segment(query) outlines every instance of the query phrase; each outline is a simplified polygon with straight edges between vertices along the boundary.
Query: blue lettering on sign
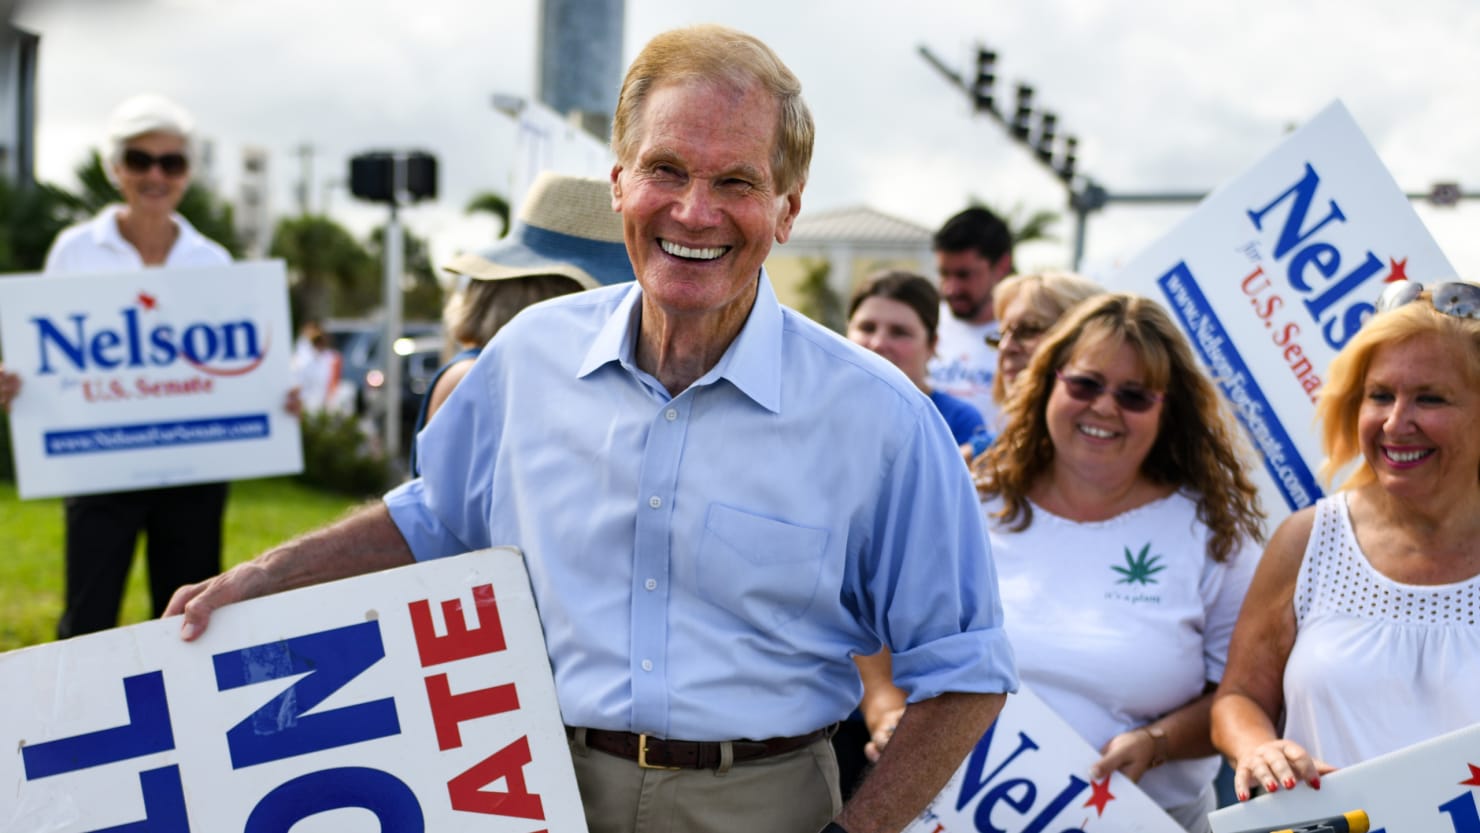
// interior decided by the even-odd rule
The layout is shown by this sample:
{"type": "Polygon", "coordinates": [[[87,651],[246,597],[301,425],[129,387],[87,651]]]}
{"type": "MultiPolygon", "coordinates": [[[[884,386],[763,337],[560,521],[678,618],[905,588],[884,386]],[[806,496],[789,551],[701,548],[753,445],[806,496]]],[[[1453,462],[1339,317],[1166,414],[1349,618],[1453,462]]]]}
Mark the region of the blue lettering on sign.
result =
{"type": "Polygon", "coordinates": [[[1480,833],[1480,814],[1477,809],[1473,793],[1467,792],[1439,806],[1439,810],[1450,817],[1450,822],[1455,833],[1480,833]]]}
{"type": "Polygon", "coordinates": [[[1198,281],[1184,260],[1156,280],[1164,295],[1169,309],[1177,318],[1204,365],[1210,369],[1218,385],[1233,408],[1235,414],[1260,452],[1266,468],[1289,508],[1297,510],[1313,504],[1323,493],[1310,469],[1283,425],[1201,289],[1198,281]]]}
{"type": "MultiPolygon", "coordinates": [[[[995,721],[974,748],[969,756],[956,806],[957,811],[962,810],[1002,773],[1004,769],[1022,754],[1039,749],[1039,745],[1025,732],[1018,731],[1018,745],[1006,759],[983,779],[982,774],[993,741],[996,725],[995,721]]],[[[1005,833],[1005,829],[995,825],[992,818],[993,811],[999,803],[1004,803],[1020,815],[1026,816],[1036,801],[1039,787],[1028,778],[1013,778],[1000,783],[985,792],[973,815],[973,824],[979,833],[1005,833]]],[[[1071,774],[1068,784],[1022,829],[1020,833],[1041,833],[1069,804],[1075,797],[1089,787],[1089,783],[1071,774]]]]}
{"type": "Polygon", "coordinates": [[[380,770],[356,767],[342,767],[313,772],[295,778],[273,789],[254,807],[245,824],[244,833],[289,833],[296,823],[317,814],[335,809],[356,808],[369,810],[378,820],[380,833],[423,833],[425,824],[419,803],[413,791],[401,780],[380,770]]]}
{"type": "Polygon", "coordinates": [[[1289,285],[1303,296],[1303,302],[1310,316],[1318,325],[1331,349],[1339,350],[1374,310],[1374,305],[1364,301],[1356,301],[1337,307],[1383,267],[1382,260],[1368,250],[1360,263],[1344,276],[1336,277],[1342,265],[1342,254],[1336,246],[1328,242],[1307,242],[1330,223],[1346,223],[1347,217],[1335,200],[1329,200],[1326,214],[1307,227],[1307,222],[1321,177],[1308,161],[1299,180],[1259,210],[1245,210],[1255,230],[1264,231],[1266,217],[1275,207],[1288,201],[1288,213],[1275,241],[1273,256],[1277,262],[1289,257],[1285,272],[1289,285]],[[1324,281],[1330,282],[1323,291],[1312,279],[1312,272],[1324,281]]]}
{"type": "Polygon", "coordinates": [[[219,654],[213,657],[218,691],[299,675],[307,674],[227,732],[228,745],[234,769],[398,734],[400,729],[393,697],[305,715],[384,656],[384,649],[377,620],[219,654]]]}
{"type": "Polygon", "coordinates": [[[161,324],[146,330],[139,320],[137,308],[121,309],[121,321],[118,327],[90,326],[88,314],[76,313],[66,317],[71,326],[60,325],[44,315],[30,318],[36,329],[40,362],[37,375],[49,375],[68,364],[74,370],[165,367],[182,360],[204,371],[235,375],[253,367],[264,356],[256,325],[247,320],[218,323],[193,322],[178,330],[170,324],[161,324]],[[246,369],[212,369],[212,364],[253,361],[246,369]]]}
{"type": "Polygon", "coordinates": [[[129,722],[124,725],[22,747],[22,758],[28,781],[174,749],[174,742],[162,672],[155,671],[123,679],[123,686],[129,722]]]}
{"type": "Polygon", "coordinates": [[[190,829],[184,795],[178,765],[140,772],[139,777],[146,815],[143,820],[92,831],[88,833],[190,833],[190,829]]]}

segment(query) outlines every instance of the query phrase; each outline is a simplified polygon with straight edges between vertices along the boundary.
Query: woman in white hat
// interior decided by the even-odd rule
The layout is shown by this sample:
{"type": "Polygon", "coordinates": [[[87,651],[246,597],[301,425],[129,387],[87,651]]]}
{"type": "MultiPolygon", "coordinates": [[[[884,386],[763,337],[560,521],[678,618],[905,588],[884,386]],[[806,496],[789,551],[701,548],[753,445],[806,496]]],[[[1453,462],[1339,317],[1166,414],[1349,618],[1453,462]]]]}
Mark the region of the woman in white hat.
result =
{"type": "MultiPolygon", "coordinates": [[[[107,206],[92,219],[60,232],[48,253],[44,269],[49,274],[114,272],[151,267],[202,267],[228,264],[232,258],[224,247],[200,234],[176,210],[188,187],[194,160],[194,121],[183,107],[159,95],[138,95],[122,102],[108,119],[104,169],[123,197],[123,203],[107,206]]],[[[221,525],[227,490],[225,482],[70,497],[64,500],[66,551],[65,608],[57,628],[59,639],[116,627],[124,588],[139,532],[147,534],[148,573],[154,616],[160,615],[176,587],[205,579],[221,571],[221,525]]],[[[20,389],[20,378],[0,368],[0,407],[7,408],[20,389]]]]}
{"type": "Polygon", "coordinates": [[[459,287],[444,306],[443,319],[449,337],[460,349],[433,379],[419,411],[411,444],[411,472],[418,474],[415,437],[466,374],[483,347],[521,309],[556,296],[635,279],[624,242],[620,216],[611,209],[610,181],[542,172],[530,187],[511,232],[494,246],[476,254],[462,254],[443,267],[459,276],[459,287]]]}

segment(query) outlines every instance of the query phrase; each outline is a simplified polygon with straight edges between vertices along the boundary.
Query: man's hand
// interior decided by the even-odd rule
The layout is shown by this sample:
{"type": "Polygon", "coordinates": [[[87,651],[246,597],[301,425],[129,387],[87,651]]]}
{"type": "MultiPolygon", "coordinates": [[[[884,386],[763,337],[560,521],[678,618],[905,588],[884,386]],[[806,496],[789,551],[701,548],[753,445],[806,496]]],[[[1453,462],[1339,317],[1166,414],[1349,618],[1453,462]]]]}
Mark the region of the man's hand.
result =
{"type": "Polygon", "coordinates": [[[180,587],[172,595],[163,616],[185,614],[180,637],[186,641],[193,641],[203,633],[214,610],[225,605],[272,593],[272,583],[265,568],[255,560],[237,566],[206,581],[180,587]]]}
{"type": "Polygon", "coordinates": [[[21,380],[18,374],[5,371],[4,365],[0,363],[0,410],[9,412],[10,404],[19,392],[21,385],[21,380]]]}

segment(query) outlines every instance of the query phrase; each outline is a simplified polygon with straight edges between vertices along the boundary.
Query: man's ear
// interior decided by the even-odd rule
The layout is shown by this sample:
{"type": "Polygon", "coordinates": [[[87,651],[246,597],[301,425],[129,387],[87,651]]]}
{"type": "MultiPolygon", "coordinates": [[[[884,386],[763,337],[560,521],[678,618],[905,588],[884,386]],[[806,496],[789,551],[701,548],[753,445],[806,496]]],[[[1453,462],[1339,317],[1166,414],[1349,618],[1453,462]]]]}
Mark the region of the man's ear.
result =
{"type": "Polygon", "coordinates": [[[621,209],[622,189],[620,179],[620,175],[624,168],[619,164],[614,164],[611,171],[610,177],[611,183],[612,205],[612,210],[620,213],[621,209]]]}
{"type": "Polygon", "coordinates": [[[775,239],[777,244],[785,244],[789,238],[793,224],[800,211],[802,186],[798,185],[793,191],[782,198],[784,202],[781,209],[782,213],[776,226],[775,239]]]}
{"type": "Polygon", "coordinates": [[[1014,274],[1013,255],[1011,249],[991,264],[991,268],[994,274],[1001,278],[1014,274]]]}

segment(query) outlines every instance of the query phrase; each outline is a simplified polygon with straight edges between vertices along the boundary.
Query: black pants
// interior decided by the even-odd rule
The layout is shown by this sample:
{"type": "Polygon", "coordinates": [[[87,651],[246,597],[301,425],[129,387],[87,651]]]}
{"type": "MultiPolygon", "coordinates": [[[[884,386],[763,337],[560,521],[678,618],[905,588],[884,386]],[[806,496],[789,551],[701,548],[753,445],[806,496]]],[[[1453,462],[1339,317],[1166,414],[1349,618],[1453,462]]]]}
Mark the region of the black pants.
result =
{"type": "Polygon", "coordinates": [[[126,581],[139,533],[145,532],[149,583],[154,616],[161,615],[175,589],[182,585],[201,581],[221,572],[222,523],[228,484],[215,483],[73,497],[65,499],[66,561],[65,608],[56,631],[61,639],[116,627],[126,581]]]}

